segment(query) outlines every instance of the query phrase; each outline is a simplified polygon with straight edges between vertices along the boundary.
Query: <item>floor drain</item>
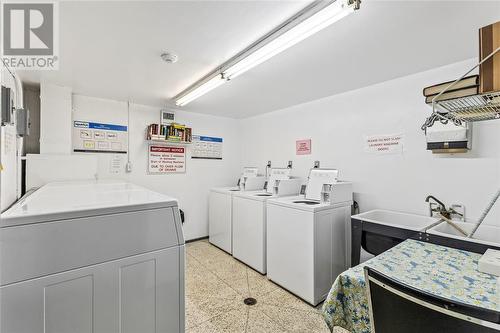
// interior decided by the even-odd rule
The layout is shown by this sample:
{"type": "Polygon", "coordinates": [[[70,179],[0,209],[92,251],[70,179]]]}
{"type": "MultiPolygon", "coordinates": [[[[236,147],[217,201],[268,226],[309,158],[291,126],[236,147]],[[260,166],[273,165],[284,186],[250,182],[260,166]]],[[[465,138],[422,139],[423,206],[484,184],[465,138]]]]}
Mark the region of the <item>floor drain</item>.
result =
{"type": "Polygon", "coordinates": [[[247,305],[251,306],[256,304],[257,302],[258,301],[254,298],[249,297],[249,298],[244,299],[244,303],[247,305]]]}

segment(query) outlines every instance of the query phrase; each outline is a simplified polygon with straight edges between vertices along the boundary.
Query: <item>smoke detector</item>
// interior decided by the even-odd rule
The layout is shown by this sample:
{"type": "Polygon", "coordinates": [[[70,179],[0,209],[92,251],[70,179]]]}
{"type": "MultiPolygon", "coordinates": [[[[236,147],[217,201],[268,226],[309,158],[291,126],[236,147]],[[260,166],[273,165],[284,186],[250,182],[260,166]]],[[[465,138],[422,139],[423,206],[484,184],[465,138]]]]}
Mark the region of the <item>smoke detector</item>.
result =
{"type": "Polygon", "coordinates": [[[166,62],[167,63],[172,64],[177,62],[178,60],[178,56],[174,54],[170,53],[162,53],[161,56],[162,60],[166,62]]]}

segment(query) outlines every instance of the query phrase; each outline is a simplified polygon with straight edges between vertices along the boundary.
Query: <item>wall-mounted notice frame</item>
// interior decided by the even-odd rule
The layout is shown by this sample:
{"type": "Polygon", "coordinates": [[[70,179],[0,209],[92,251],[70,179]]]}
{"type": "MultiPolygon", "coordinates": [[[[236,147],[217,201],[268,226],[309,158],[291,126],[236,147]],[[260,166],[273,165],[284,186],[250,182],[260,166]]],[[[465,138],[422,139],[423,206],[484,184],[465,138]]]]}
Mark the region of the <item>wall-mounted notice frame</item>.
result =
{"type": "Polygon", "coordinates": [[[404,150],[404,134],[400,133],[401,134],[385,135],[381,135],[365,136],[365,152],[377,154],[402,154],[404,150]]]}
{"type": "Polygon", "coordinates": [[[311,139],[305,139],[303,140],[297,140],[296,143],[296,155],[310,155],[311,153],[311,139]]]}
{"type": "Polygon", "coordinates": [[[223,139],[218,137],[210,137],[206,136],[192,135],[192,144],[191,157],[194,159],[213,159],[222,160],[223,143],[223,139]]]}
{"type": "Polygon", "coordinates": [[[185,173],[186,167],[186,148],[184,147],[173,146],[155,145],[149,145],[148,150],[148,174],[153,174],[185,173]]]}
{"type": "Polygon", "coordinates": [[[128,138],[127,133],[127,126],[121,125],[81,121],[74,121],[73,124],[72,140],[74,152],[95,153],[104,153],[127,154],[127,149],[128,138]]]}

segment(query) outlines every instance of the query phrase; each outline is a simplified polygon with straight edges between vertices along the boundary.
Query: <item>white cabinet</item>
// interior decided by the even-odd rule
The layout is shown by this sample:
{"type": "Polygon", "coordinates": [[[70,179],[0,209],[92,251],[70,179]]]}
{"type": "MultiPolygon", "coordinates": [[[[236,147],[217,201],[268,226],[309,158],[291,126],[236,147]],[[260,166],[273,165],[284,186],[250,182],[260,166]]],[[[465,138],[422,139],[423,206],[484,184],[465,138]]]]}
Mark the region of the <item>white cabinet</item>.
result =
{"type": "Polygon", "coordinates": [[[0,287],[1,333],[8,333],[171,333],[184,332],[184,308],[179,306],[179,300],[184,298],[183,275],[184,259],[184,245],[130,257],[47,276],[0,287]],[[181,269],[171,269],[179,266],[181,269]]]}

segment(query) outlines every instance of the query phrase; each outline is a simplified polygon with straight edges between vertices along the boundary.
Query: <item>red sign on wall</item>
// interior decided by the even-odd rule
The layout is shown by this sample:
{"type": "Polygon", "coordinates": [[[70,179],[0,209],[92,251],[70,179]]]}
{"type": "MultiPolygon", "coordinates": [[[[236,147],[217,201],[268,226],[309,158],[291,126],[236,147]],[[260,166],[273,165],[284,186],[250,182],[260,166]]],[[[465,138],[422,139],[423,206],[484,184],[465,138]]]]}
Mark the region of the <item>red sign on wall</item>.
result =
{"type": "Polygon", "coordinates": [[[148,153],[148,170],[150,174],[185,173],[185,168],[186,160],[185,147],[161,146],[150,145],[148,153]]]}
{"type": "Polygon", "coordinates": [[[308,140],[297,140],[296,143],[296,155],[307,155],[311,154],[311,139],[306,139],[308,140]]]}

